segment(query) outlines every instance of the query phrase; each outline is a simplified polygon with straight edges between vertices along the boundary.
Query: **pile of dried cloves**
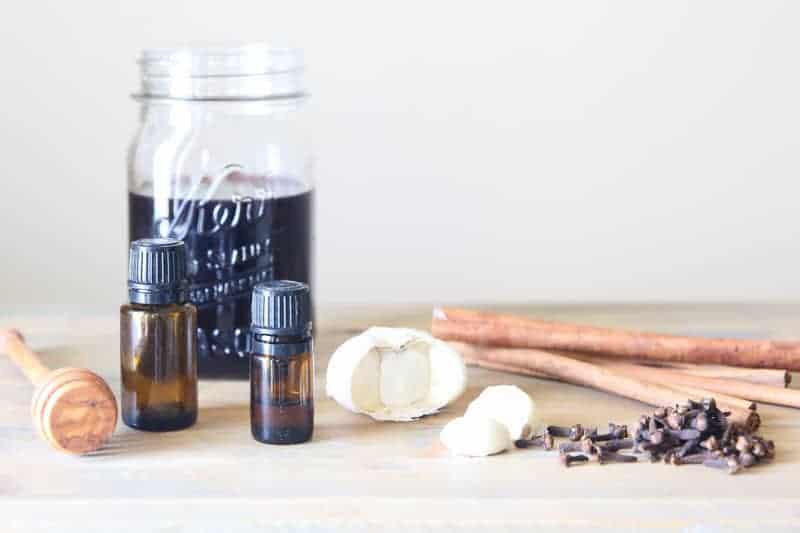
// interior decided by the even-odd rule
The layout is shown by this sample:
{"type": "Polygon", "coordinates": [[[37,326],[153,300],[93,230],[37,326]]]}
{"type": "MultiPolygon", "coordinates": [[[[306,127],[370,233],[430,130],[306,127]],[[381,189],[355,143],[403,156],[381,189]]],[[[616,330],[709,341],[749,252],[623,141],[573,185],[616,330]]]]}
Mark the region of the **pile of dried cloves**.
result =
{"type": "Polygon", "coordinates": [[[540,446],[547,450],[555,449],[555,438],[568,438],[569,442],[561,443],[558,448],[560,461],[565,466],[593,461],[602,464],[617,462],[637,462],[637,456],[619,453],[624,450],[647,454],[651,462],[662,460],[666,463],[675,465],[692,464],[702,464],[708,467],[725,469],[732,474],[774,457],[775,449],[774,443],[755,434],[754,430],[736,425],[727,420],[728,413],[721,411],[712,398],[701,402],[689,400],[686,404],[659,408],[650,415],[643,415],[637,423],[633,438],[629,438],[627,426],[610,423],[606,433],[599,434],[597,428],[589,429],[577,424],[570,427],[548,426],[543,435],[515,441],[515,447],[522,448],[540,446]]]}
{"type": "Polygon", "coordinates": [[[713,398],[699,402],[690,400],[684,405],[656,409],[650,416],[645,415],[640,418],[634,433],[634,451],[647,453],[652,462],[660,460],[673,465],[702,464],[709,467],[725,469],[732,474],[774,457],[775,449],[774,443],[755,434],[755,430],[730,423],[727,419],[728,413],[721,411],[713,398]]]}

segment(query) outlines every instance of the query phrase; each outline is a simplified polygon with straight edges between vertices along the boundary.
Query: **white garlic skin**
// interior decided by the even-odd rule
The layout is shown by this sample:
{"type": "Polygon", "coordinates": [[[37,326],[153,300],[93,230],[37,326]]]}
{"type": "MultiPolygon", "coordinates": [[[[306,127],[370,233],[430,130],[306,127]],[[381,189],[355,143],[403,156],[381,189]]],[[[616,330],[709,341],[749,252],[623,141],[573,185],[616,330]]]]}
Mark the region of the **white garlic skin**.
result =
{"type": "Polygon", "coordinates": [[[332,355],[326,373],[326,393],[345,408],[353,412],[366,414],[376,420],[409,421],[437,412],[443,407],[458,398],[466,388],[467,374],[466,367],[459,353],[446,343],[435,338],[425,332],[414,329],[373,327],[343,343],[332,355]]]}
{"type": "Polygon", "coordinates": [[[440,434],[440,440],[453,454],[471,457],[480,457],[492,455],[505,451],[511,446],[512,440],[506,426],[494,419],[475,415],[456,418],[449,422],[442,430],[440,434]]]}
{"type": "Polygon", "coordinates": [[[528,438],[535,426],[535,419],[536,411],[534,403],[528,394],[518,387],[513,385],[499,385],[486,387],[478,397],[469,404],[465,413],[464,417],[479,416],[492,418],[505,425],[509,432],[512,440],[528,438]]]}

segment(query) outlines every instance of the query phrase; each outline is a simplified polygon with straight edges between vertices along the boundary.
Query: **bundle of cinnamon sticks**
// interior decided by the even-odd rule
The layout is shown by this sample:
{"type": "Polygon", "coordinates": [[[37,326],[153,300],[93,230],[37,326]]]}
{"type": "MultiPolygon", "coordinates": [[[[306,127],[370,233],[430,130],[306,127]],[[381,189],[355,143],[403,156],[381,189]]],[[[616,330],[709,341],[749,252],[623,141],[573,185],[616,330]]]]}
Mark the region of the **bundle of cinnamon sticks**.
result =
{"type": "Polygon", "coordinates": [[[451,342],[460,350],[468,364],[496,370],[556,379],[609,392],[657,406],[683,403],[687,397],[714,397],[720,406],[731,412],[732,420],[748,426],[758,425],[754,401],[800,408],[800,391],[786,388],[791,378],[790,371],[800,371],[800,342],[788,342],[687,337],[569,324],[487,312],[453,308],[436,308],[433,315],[432,330],[434,336],[451,342]]]}

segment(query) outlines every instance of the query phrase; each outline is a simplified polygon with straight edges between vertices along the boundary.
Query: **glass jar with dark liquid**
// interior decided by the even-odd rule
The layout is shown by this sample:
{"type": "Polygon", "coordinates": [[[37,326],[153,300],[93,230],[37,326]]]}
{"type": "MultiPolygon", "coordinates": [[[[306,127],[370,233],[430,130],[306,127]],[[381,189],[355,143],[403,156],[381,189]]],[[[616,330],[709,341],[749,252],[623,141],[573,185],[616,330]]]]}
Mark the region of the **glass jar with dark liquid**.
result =
{"type": "Polygon", "coordinates": [[[311,283],[312,273],[313,188],[310,173],[310,153],[303,107],[302,57],[299,51],[252,45],[228,48],[186,48],[144,51],[140,59],[142,86],[136,97],[141,104],[141,124],[129,152],[129,240],[156,237],[184,240],[188,252],[189,301],[198,308],[197,344],[200,376],[248,376],[251,291],[260,282],[281,279],[311,283]]]}

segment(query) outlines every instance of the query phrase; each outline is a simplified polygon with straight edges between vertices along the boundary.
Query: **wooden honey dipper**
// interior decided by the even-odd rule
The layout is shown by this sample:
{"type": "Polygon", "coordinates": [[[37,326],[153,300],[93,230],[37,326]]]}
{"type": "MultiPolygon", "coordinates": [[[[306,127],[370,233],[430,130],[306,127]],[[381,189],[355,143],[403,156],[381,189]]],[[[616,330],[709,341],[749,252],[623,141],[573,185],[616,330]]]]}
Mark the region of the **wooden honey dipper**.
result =
{"type": "Polygon", "coordinates": [[[0,352],[5,352],[36,387],[32,400],[32,413],[34,425],[39,433],[51,446],[60,451],[73,454],[82,454],[95,451],[110,439],[116,426],[118,413],[116,399],[112,391],[103,379],[87,369],[66,367],[50,371],[25,343],[21,334],[15,330],[0,330],[0,352]]]}

